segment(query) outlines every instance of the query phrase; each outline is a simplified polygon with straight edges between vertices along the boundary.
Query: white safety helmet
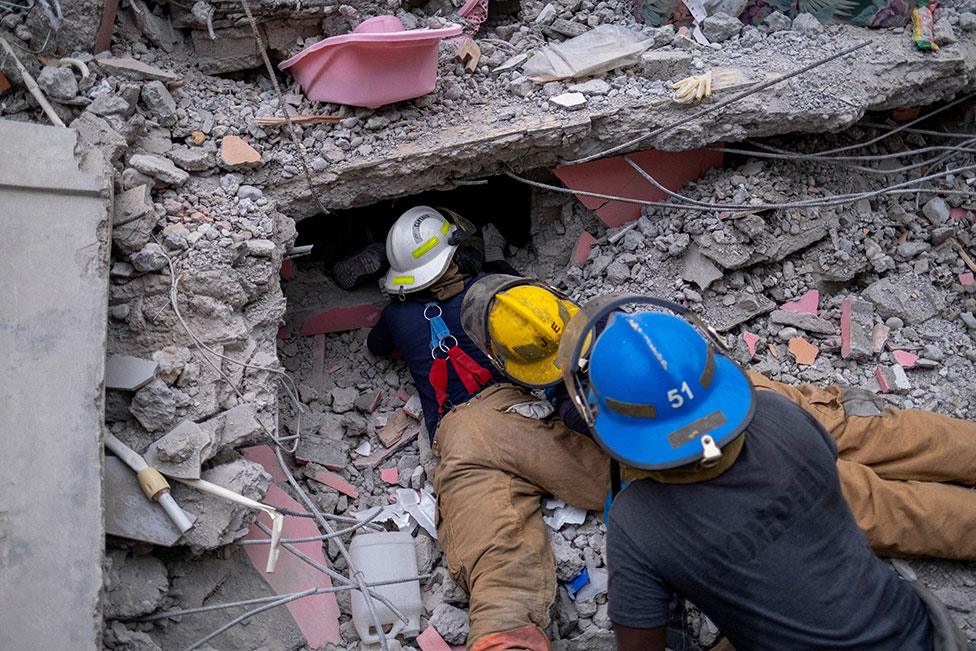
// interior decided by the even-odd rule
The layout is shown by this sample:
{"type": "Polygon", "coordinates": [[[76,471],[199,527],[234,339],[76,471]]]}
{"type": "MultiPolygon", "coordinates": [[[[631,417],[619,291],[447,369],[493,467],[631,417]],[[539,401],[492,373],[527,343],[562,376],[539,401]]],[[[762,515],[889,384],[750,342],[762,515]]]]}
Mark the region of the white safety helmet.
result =
{"type": "Polygon", "coordinates": [[[452,223],[439,211],[427,206],[416,206],[403,213],[389,231],[386,240],[386,253],[390,266],[384,281],[385,290],[393,294],[403,294],[416,292],[431,286],[445,273],[460,242],[470,234],[467,222],[451,212],[457,223],[452,223]]]}

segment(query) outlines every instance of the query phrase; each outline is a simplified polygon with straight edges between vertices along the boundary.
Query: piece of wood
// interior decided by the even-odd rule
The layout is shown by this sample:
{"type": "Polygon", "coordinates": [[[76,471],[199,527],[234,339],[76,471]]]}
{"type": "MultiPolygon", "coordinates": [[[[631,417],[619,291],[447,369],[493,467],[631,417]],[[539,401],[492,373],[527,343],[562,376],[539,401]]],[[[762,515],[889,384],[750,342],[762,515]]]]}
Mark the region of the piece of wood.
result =
{"type": "Polygon", "coordinates": [[[395,411],[389,418],[385,426],[378,431],[378,436],[384,447],[389,448],[399,441],[404,431],[407,427],[415,422],[405,410],[402,408],[395,411]]]}
{"type": "MultiPolygon", "coordinates": [[[[336,115],[309,115],[307,116],[292,116],[291,121],[296,124],[310,124],[337,123],[344,119],[340,116],[336,115]]],[[[254,124],[258,126],[284,126],[287,122],[284,117],[264,117],[264,118],[254,118],[254,124]]]]}
{"type": "Polygon", "coordinates": [[[103,6],[101,20],[94,45],[93,54],[97,54],[106,51],[110,50],[112,36],[119,6],[119,0],[105,0],[103,6]]]}
{"type": "Polygon", "coordinates": [[[421,427],[415,427],[407,430],[401,437],[400,441],[392,447],[384,450],[380,450],[367,457],[357,459],[352,463],[357,467],[374,467],[394,453],[394,452],[413,440],[420,432],[421,427]]]}
{"type": "Polygon", "coordinates": [[[465,72],[472,73],[477,69],[481,54],[480,48],[472,38],[468,37],[464,37],[459,43],[456,52],[456,56],[464,64],[465,72]]]}

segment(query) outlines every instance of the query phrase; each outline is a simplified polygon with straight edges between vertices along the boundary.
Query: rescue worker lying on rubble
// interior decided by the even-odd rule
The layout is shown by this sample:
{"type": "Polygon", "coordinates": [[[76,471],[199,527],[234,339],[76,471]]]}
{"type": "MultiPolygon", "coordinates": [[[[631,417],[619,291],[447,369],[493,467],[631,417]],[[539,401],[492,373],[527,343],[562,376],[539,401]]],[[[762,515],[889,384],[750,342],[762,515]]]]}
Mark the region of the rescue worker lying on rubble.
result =
{"type": "MultiPolygon", "coordinates": [[[[512,277],[486,276],[477,284],[451,261],[466,230],[430,208],[418,207],[402,215],[387,237],[387,253],[392,266],[384,285],[394,297],[366,341],[373,354],[388,355],[397,349],[407,362],[422,401],[426,426],[441,462],[434,479],[439,501],[438,533],[453,578],[470,594],[471,649],[548,649],[544,628],[556,589],[553,561],[541,515],[540,496],[553,493],[574,506],[600,511],[609,487],[609,460],[591,439],[569,429],[560,418],[546,416],[553,408],[513,382],[538,389],[559,383],[560,373],[554,362],[560,333],[578,307],[535,282],[512,277]],[[517,327],[490,330],[488,310],[517,327]],[[494,349],[495,366],[482,351],[494,349]],[[467,317],[462,329],[462,304],[467,317]]],[[[841,391],[787,387],[766,381],[772,388],[788,395],[817,417],[839,441],[847,430],[851,436],[849,471],[838,464],[845,492],[857,490],[854,512],[873,546],[881,553],[976,558],[976,541],[965,533],[976,521],[975,498],[964,488],[928,482],[958,480],[973,483],[976,451],[959,451],[976,428],[955,432],[958,421],[922,412],[887,412],[884,418],[845,417],[841,391]],[[902,446],[905,431],[923,439],[916,448],[902,446]],[[868,431],[898,443],[872,447],[868,431]],[[905,457],[922,452],[921,464],[905,457]],[[859,465],[866,461],[875,464],[875,470],[859,465]],[[917,477],[927,482],[896,481],[917,477]]],[[[566,395],[556,406],[560,415],[584,425],[566,395]]]]}
{"type": "Polygon", "coordinates": [[[683,307],[656,298],[610,296],[594,300],[573,318],[562,339],[559,360],[570,395],[601,447],[613,458],[612,473],[615,498],[608,513],[609,612],[620,651],[663,651],[671,601],[676,596],[691,600],[714,622],[736,649],[887,649],[894,650],[965,649],[964,640],[941,604],[925,588],[904,580],[871,552],[842,495],[837,465],[838,445],[810,413],[774,390],[754,389],[748,375],[723,353],[723,341],[683,307]],[[634,302],[672,311],[626,314],[616,310],[634,302]],[[609,321],[598,335],[598,324],[609,316],[609,321]]]}

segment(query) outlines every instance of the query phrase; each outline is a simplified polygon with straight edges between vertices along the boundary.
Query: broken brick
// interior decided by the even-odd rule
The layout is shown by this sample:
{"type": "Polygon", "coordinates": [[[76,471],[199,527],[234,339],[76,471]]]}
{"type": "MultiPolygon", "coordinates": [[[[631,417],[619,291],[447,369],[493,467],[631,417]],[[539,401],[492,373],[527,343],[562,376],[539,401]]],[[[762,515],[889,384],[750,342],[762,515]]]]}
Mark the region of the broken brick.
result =
{"type": "Polygon", "coordinates": [[[951,218],[955,221],[960,221],[966,219],[969,213],[966,209],[957,207],[955,208],[951,208],[949,213],[951,218]]]}
{"type": "Polygon", "coordinates": [[[320,470],[312,474],[311,479],[317,482],[330,487],[341,493],[346,495],[353,499],[359,498],[359,491],[354,486],[339,475],[333,472],[326,470],[320,470]]]}
{"type": "Polygon", "coordinates": [[[429,626],[416,638],[416,642],[422,651],[451,651],[452,647],[448,645],[434,627],[429,626]]]}
{"type": "Polygon", "coordinates": [[[900,350],[892,350],[892,355],[898,365],[906,369],[914,367],[919,360],[919,356],[908,351],[900,350]]]}
{"type": "Polygon", "coordinates": [[[399,473],[397,466],[386,468],[380,470],[380,478],[388,484],[394,485],[398,483],[399,473]]]}
{"type": "Polygon", "coordinates": [[[750,353],[750,357],[754,359],[756,352],[756,346],[760,339],[760,337],[752,333],[745,331],[742,336],[745,342],[750,353]]]}
{"type": "Polygon", "coordinates": [[[254,165],[261,162],[261,155],[249,144],[239,136],[227,135],[223,137],[221,145],[221,158],[226,167],[230,169],[237,169],[243,167],[254,165]]]}
{"type": "Polygon", "coordinates": [[[309,317],[303,324],[300,332],[301,336],[309,336],[360,329],[374,326],[378,322],[381,309],[374,305],[361,305],[353,307],[338,307],[329,309],[309,317]]]}
{"type": "Polygon", "coordinates": [[[967,272],[958,275],[959,283],[963,286],[969,286],[973,285],[976,280],[973,272],[967,272]]]}
{"type": "Polygon", "coordinates": [[[399,442],[392,447],[384,450],[378,450],[369,456],[358,459],[353,462],[356,467],[374,467],[381,462],[390,456],[397,450],[413,440],[420,433],[420,427],[413,427],[404,432],[399,442]]]}
{"type": "Polygon", "coordinates": [[[818,313],[820,296],[818,290],[810,290],[795,300],[790,302],[784,303],[779,309],[784,311],[802,314],[811,314],[816,316],[818,313]]]}
{"type": "Polygon", "coordinates": [[[385,426],[380,429],[377,433],[384,447],[388,448],[398,442],[405,429],[416,421],[402,408],[395,411],[389,418],[385,426]]]}
{"type": "Polygon", "coordinates": [[[801,337],[795,337],[790,339],[788,349],[798,364],[805,365],[813,365],[819,353],[819,348],[811,344],[805,339],[801,337]]]}
{"type": "Polygon", "coordinates": [[[573,251],[570,262],[571,265],[582,265],[587,259],[596,240],[592,234],[585,230],[580,233],[573,251]]]}

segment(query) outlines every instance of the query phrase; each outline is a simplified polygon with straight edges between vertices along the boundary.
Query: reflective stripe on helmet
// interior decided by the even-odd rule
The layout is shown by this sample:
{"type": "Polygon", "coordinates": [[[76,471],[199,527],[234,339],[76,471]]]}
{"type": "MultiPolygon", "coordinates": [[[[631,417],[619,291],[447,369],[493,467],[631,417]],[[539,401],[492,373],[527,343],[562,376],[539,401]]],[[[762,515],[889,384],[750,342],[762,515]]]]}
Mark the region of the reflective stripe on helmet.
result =
{"type": "Polygon", "coordinates": [[[416,281],[414,276],[397,276],[391,279],[392,284],[397,285],[407,285],[412,284],[416,281]]]}
{"type": "Polygon", "coordinates": [[[450,229],[451,224],[449,222],[445,221],[442,225],[440,231],[443,235],[447,235],[450,229]]]}
{"type": "Polygon", "coordinates": [[[440,241],[437,236],[432,237],[419,247],[413,250],[412,255],[415,258],[419,258],[430,250],[437,245],[440,241]]]}
{"type": "Polygon", "coordinates": [[[650,418],[652,419],[656,417],[656,409],[653,405],[622,402],[609,397],[605,399],[607,408],[616,413],[626,416],[637,418],[650,418]]]}

